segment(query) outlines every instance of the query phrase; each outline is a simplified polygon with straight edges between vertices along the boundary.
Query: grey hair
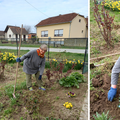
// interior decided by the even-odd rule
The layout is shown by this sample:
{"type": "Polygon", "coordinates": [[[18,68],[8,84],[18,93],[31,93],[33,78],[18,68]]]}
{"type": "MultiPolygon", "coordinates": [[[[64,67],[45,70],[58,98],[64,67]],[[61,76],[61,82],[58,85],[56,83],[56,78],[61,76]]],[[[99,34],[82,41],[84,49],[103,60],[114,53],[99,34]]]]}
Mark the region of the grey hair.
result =
{"type": "Polygon", "coordinates": [[[46,44],[42,44],[40,47],[41,49],[45,49],[47,52],[47,45],[46,44]]]}

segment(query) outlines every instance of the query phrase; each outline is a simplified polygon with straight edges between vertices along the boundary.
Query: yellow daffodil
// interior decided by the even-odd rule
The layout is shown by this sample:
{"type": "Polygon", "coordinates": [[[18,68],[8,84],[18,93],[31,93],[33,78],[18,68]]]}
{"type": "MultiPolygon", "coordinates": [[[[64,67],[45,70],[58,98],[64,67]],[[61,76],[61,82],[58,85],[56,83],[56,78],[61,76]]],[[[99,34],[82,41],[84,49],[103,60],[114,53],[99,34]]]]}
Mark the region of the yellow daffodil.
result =
{"type": "Polygon", "coordinates": [[[53,59],[53,61],[56,61],[56,59],[53,59]]]}
{"type": "Polygon", "coordinates": [[[62,105],[65,106],[65,104],[62,105]]]}
{"type": "Polygon", "coordinates": [[[70,108],[70,105],[68,104],[67,103],[66,108],[70,108]]]}
{"type": "Polygon", "coordinates": [[[69,109],[73,107],[72,103],[70,103],[66,102],[62,105],[68,109],[69,109]]]}
{"type": "Polygon", "coordinates": [[[68,102],[65,102],[65,104],[68,104],[68,102]]]}

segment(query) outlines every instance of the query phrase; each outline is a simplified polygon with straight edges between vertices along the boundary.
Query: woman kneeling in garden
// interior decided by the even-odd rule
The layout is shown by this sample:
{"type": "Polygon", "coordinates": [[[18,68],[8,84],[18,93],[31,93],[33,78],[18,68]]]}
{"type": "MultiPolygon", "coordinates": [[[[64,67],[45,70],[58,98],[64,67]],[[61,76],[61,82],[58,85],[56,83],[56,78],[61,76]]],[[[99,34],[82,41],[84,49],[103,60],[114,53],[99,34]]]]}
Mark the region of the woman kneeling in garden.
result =
{"type": "Polygon", "coordinates": [[[24,61],[23,66],[23,70],[26,74],[26,82],[27,88],[31,91],[33,90],[32,87],[31,75],[34,74],[35,74],[36,79],[39,89],[43,90],[47,90],[42,86],[42,77],[44,70],[45,66],[45,62],[46,58],[45,55],[44,55],[47,50],[47,45],[43,44],[44,45],[41,45],[39,49],[35,50],[32,50],[28,52],[29,53],[23,55],[21,58],[17,58],[16,61],[16,62],[20,62],[24,61]]]}
{"type": "Polygon", "coordinates": [[[116,96],[117,90],[117,84],[119,76],[120,70],[120,56],[119,58],[116,62],[112,70],[111,79],[111,87],[108,93],[108,100],[111,101],[112,101],[115,96],[116,96]]]}

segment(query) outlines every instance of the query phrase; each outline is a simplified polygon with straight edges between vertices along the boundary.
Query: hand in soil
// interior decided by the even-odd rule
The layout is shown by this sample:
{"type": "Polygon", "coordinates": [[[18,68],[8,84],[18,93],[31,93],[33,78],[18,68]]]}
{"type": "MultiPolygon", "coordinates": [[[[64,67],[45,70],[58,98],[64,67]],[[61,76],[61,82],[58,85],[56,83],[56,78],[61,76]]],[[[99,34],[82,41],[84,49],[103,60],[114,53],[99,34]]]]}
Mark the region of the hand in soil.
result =
{"type": "Polygon", "coordinates": [[[108,100],[112,102],[113,98],[115,97],[117,92],[117,88],[112,88],[112,86],[108,93],[108,100]]]}

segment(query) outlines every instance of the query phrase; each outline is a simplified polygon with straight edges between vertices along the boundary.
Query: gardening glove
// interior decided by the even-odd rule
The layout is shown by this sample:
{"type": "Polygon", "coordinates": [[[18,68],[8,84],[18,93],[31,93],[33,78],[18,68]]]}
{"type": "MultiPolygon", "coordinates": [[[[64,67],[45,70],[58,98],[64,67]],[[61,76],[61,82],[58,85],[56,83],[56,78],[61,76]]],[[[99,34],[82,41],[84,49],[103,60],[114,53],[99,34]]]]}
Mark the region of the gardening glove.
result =
{"type": "Polygon", "coordinates": [[[20,58],[16,58],[16,62],[21,62],[21,59],[20,58]]]}
{"type": "Polygon", "coordinates": [[[112,102],[113,98],[115,97],[117,92],[117,88],[112,88],[112,86],[108,93],[108,100],[112,102]]]}
{"type": "Polygon", "coordinates": [[[42,79],[42,75],[40,75],[38,79],[41,80],[42,79]]]}

